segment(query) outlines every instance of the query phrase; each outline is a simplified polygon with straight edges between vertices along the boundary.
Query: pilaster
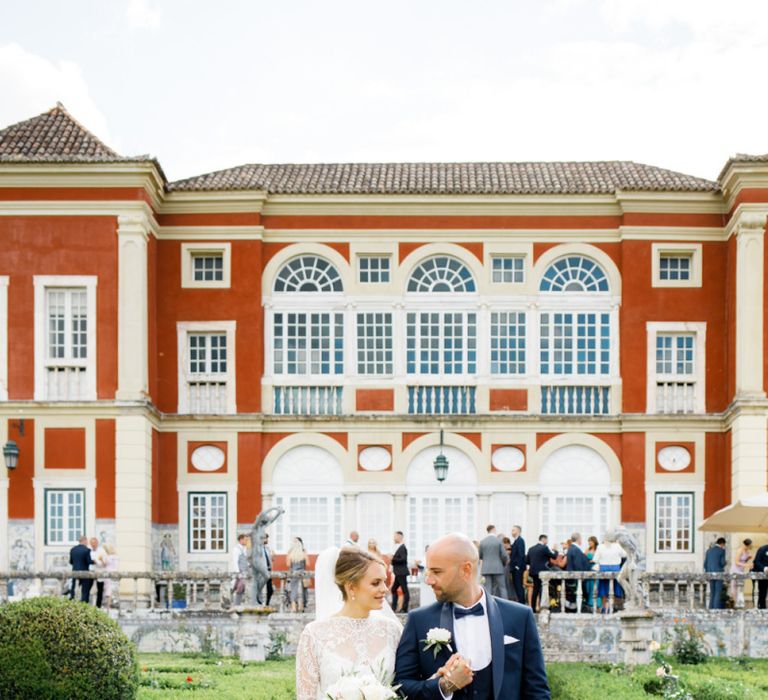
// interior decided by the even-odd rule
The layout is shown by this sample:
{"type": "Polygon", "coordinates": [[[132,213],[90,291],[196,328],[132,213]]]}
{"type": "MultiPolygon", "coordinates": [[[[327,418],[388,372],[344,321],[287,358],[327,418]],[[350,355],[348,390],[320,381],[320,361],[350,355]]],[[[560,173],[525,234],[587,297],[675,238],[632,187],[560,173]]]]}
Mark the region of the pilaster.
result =
{"type": "Polygon", "coordinates": [[[763,379],[764,259],[764,231],[766,220],[766,214],[752,211],[741,213],[735,228],[736,244],[736,393],[738,398],[764,398],[763,379]]]}
{"type": "Polygon", "coordinates": [[[345,531],[341,534],[345,540],[351,530],[356,530],[358,526],[357,521],[357,509],[358,493],[354,492],[352,493],[344,493],[344,525],[345,531]]]}
{"type": "Polygon", "coordinates": [[[118,221],[118,380],[117,400],[144,400],[148,389],[148,284],[147,277],[148,263],[147,250],[148,222],[145,216],[119,216],[118,221]]]}
{"type": "Polygon", "coordinates": [[[733,421],[731,425],[731,497],[733,501],[765,492],[768,485],[766,466],[768,462],[768,423],[765,415],[742,412],[733,421]]]}
{"type": "Polygon", "coordinates": [[[148,571],[152,569],[151,533],[152,529],[152,425],[144,416],[119,416],[116,420],[116,481],[115,485],[116,503],[116,545],[120,559],[120,570],[137,571],[148,571]]]}

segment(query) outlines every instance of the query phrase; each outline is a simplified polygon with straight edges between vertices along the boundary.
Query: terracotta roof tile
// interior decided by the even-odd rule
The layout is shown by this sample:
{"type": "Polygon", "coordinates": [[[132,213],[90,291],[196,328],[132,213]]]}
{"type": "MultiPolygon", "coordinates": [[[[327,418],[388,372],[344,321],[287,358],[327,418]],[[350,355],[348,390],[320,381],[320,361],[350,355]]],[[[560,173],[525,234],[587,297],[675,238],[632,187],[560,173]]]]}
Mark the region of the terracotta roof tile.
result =
{"type": "Polygon", "coordinates": [[[389,163],[301,164],[248,164],[169,183],[168,190],[175,191],[237,190],[257,189],[276,194],[603,194],[623,190],[646,191],[717,191],[719,185],[715,182],[656,167],[625,161],[586,162],[389,163]]]}
{"type": "Polygon", "coordinates": [[[54,108],[42,114],[0,130],[0,161],[36,161],[89,162],[120,161],[127,159],[119,155],[76,121],[67,111],[60,102],[54,108]]]}

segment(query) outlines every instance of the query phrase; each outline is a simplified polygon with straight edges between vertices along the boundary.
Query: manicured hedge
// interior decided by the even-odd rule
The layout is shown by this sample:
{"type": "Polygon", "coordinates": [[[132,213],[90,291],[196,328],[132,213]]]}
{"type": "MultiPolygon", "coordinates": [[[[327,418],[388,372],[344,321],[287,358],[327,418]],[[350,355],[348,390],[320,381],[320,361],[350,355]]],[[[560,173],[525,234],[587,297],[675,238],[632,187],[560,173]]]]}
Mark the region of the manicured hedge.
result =
{"type": "Polygon", "coordinates": [[[0,699],[69,700],[129,700],[136,697],[139,675],[134,647],[116,623],[103,612],[85,604],[57,598],[38,598],[0,606],[0,699]]]}

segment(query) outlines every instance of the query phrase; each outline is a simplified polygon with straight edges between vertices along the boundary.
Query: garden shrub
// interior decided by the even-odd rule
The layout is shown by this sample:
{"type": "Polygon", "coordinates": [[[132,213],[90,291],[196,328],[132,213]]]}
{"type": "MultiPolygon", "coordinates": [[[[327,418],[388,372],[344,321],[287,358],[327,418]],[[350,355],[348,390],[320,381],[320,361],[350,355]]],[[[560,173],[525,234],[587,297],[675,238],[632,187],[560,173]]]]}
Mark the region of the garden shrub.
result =
{"type": "Polygon", "coordinates": [[[695,628],[692,624],[682,626],[676,626],[674,629],[674,638],[672,644],[672,652],[677,661],[682,664],[693,665],[703,663],[707,660],[708,654],[705,646],[703,633],[695,628]]]}
{"type": "Polygon", "coordinates": [[[134,647],[116,623],[100,610],[82,603],[56,598],[41,598],[0,605],[0,698],[26,700],[128,700],[136,697],[139,677],[134,647]]]}

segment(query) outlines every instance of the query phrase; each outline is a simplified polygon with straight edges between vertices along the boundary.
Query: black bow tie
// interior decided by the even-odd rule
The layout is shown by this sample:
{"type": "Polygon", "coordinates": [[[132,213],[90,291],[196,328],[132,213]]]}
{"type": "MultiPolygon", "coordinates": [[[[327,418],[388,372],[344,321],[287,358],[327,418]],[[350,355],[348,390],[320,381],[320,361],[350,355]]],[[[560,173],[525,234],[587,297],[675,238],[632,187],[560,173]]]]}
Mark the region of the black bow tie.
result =
{"type": "Polygon", "coordinates": [[[466,608],[454,606],[454,615],[456,619],[466,616],[484,616],[485,613],[482,604],[479,602],[470,608],[466,608]]]}

